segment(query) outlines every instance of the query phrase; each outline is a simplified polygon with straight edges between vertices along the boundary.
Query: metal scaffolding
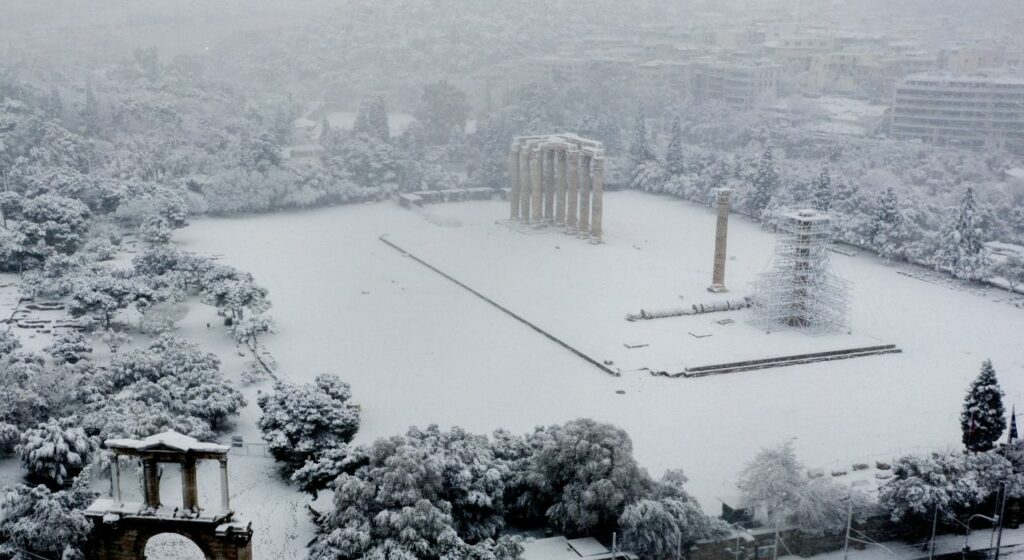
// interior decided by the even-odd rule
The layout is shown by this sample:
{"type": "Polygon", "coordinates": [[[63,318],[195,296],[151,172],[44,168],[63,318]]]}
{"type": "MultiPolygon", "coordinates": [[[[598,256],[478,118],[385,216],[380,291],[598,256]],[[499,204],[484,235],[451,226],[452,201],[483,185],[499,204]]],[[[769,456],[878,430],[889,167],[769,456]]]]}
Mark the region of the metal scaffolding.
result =
{"type": "Polygon", "coordinates": [[[833,238],[830,215],[812,210],[802,210],[782,214],[779,226],[784,234],[776,245],[768,271],[760,274],[754,284],[752,309],[755,324],[767,331],[784,327],[800,328],[816,333],[826,333],[849,330],[848,313],[848,301],[849,283],[835,275],[830,263],[830,248],[833,238]]]}

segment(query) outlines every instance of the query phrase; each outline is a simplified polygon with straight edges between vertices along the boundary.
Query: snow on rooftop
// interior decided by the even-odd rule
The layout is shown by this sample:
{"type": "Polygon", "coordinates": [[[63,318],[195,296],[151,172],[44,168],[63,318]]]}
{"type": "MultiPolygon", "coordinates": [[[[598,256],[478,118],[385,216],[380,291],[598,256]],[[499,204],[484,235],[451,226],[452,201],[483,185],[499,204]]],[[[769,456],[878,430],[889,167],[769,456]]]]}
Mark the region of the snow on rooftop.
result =
{"type": "Polygon", "coordinates": [[[113,449],[135,450],[142,451],[162,447],[167,447],[184,452],[194,451],[216,453],[226,453],[231,449],[227,446],[213,443],[200,442],[196,439],[172,430],[153,435],[141,440],[129,439],[108,439],[105,443],[107,447],[113,449]]]}

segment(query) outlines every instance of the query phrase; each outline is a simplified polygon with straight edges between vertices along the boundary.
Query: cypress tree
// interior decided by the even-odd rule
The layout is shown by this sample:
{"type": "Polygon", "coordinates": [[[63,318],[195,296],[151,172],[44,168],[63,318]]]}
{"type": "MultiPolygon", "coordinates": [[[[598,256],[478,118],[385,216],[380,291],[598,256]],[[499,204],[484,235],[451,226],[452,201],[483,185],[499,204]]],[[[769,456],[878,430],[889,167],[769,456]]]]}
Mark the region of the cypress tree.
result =
{"type": "Polygon", "coordinates": [[[634,166],[639,165],[653,159],[653,153],[650,147],[646,123],[646,118],[644,106],[640,103],[636,114],[629,152],[630,158],[634,166]]]}
{"type": "Polygon", "coordinates": [[[683,153],[683,147],[682,128],[679,116],[674,116],[671,126],[670,140],[668,144],[665,156],[666,167],[668,172],[673,175],[677,175],[683,173],[685,169],[685,161],[683,153]]]}
{"type": "Polygon", "coordinates": [[[825,212],[831,209],[833,196],[830,173],[827,166],[823,166],[818,176],[815,180],[812,187],[812,202],[814,209],[825,212]]]}
{"type": "Polygon", "coordinates": [[[961,416],[962,438],[967,450],[973,452],[983,452],[993,449],[995,443],[1001,436],[1006,427],[1005,409],[1002,402],[1003,392],[999,386],[991,360],[984,360],[979,376],[971,383],[966,396],[961,416]]]}
{"type": "Polygon", "coordinates": [[[779,186],[779,177],[775,165],[771,147],[766,147],[762,155],[752,187],[752,191],[748,201],[748,210],[753,217],[759,218],[770,203],[779,186]]]}
{"type": "Polygon", "coordinates": [[[935,256],[935,267],[962,279],[977,280],[984,276],[988,268],[988,259],[985,253],[982,232],[981,215],[976,203],[974,187],[968,187],[962,198],[956,215],[942,232],[940,247],[935,256]]]}

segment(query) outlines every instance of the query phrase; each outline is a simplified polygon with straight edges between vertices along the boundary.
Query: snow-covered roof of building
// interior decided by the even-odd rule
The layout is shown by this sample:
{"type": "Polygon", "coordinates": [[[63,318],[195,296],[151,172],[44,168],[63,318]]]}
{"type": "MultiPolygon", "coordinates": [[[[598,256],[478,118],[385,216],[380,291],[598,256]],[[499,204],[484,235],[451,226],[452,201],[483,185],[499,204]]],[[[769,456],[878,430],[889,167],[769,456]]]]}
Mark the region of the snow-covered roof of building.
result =
{"type": "Polygon", "coordinates": [[[229,450],[229,446],[205,442],[201,442],[194,438],[177,432],[172,429],[162,433],[153,435],[141,440],[129,439],[108,439],[105,443],[108,448],[126,450],[143,451],[163,448],[183,452],[196,452],[226,454],[229,450]]]}

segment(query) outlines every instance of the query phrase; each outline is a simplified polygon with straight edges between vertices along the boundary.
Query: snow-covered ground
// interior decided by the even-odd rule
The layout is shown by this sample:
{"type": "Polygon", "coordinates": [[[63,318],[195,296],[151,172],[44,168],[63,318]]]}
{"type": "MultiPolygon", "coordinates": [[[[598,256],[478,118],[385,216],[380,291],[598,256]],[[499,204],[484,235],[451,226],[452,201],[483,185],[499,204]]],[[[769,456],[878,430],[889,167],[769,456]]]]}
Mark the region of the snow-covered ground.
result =
{"type": "MultiPolygon", "coordinates": [[[[582,350],[626,367],[631,357],[624,345],[656,339],[659,355],[697,361],[703,341],[720,345],[715,355],[775,354],[795,333],[760,334],[744,323],[743,312],[727,314],[737,322],[721,329],[708,323],[722,315],[627,323],[622,316],[640,308],[670,307],[707,300],[715,218],[710,210],[672,199],[624,192],[606,194],[604,245],[595,246],[559,233],[519,233],[501,224],[508,211],[499,201],[438,205],[411,212],[389,203],[239,218],[197,220],[176,236],[186,249],[225,256],[225,262],[251,272],[270,289],[280,333],[267,341],[287,379],[309,382],[318,372],[336,372],[352,383],[356,401],[364,406],[359,442],[403,431],[409,424],[458,424],[480,433],[503,427],[517,431],[583,416],[615,423],[631,433],[637,458],[656,475],[667,468],[683,467],[691,478],[690,488],[708,508],[717,509],[716,496],[730,494],[738,471],[760,447],[793,438],[799,454],[809,466],[829,469],[959,443],[958,415],[963,392],[985,358],[993,359],[1009,401],[1020,401],[1024,390],[1024,356],[1019,349],[1024,313],[1002,301],[1008,296],[997,290],[964,289],[898,274],[923,270],[886,265],[869,256],[835,256],[836,269],[854,284],[852,334],[899,345],[903,354],[692,379],[665,379],[625,368],[622,377],[609,376],[457,286],[377,240],[381,234],[582,350]],[[698,340],[686,333],[711,328],[715,336],[698,340]]],[[[739,295],[768,261],[775,238],[751,223],[732,217],[727,284],[739,295]]],[[[828,340],[810,337],[794,343],[832,347],[828,340]]]]}
{"type": "MultiPolygon", "coordinates": [[[[175,235],[183,248],[214,256],[251,273],[270,290],[280,334],[266,338],[283,377],[296,382],[310,381],[321,372],[335,372],[349,381],[364,413],[357,443],[404,431],[410,424],[458,424],[480,433],[503,427],[521,432],[583,416],[615,423],[631,433],[637,459],[657,477],[666,468],[685,468],[690,488],[711,512],[719,509],[717,497],[733,495],[737,471],[763,446],[795,438],[797,452],[810,468],[848,470],[855,462],[887,461],[902,453],[959,445],[958,414],[963,392],[985,358],[992,358],[1010,403],[1023,401],[1024,355],[1018,350],[1024,311],[1007,304],[1004,290],[965,289],[917,267],[887,265],[868,255],[833,257],[837,271],[854,284],[852,335],[813,337],[791,332],[760,333],[746,322],[746,311],[635,322],[624,321],[626,313],[683,306],[748,294],[748,283],[768,264],[775,236],[736,216],[731,217],[726,295],[708,294],[715,218],[710,210],[681,201],[633,192],[609,192],[605,200],[605,244],[596,246],[555,231],[520,231],[504,225],[508,207],[499,201],[436,205],[412,212],[388,203],[235,218],[198,219],[175,235]],[[654,377],[638,369],[656,364],[691,365],[861,344],[865,341],[895,343],[905,351],[901,354],[692,379],[654,377]],[[623,371],[621,377],[610,376],[382,242],[384,236],[588,354],[623,371]],[[713,322],[732,317],[730,326],[713,322]]],[[[232,498],[238,512],[255,523],[257,557],[301,557],[312,530],[302,506],[308,499],[277,478],[270,458],[232,458],[232,498]]],[[[177,332],[221,357],[224,374],[236,382],[247,360],[226,334],[213,308],[194,302],[177,332]]],[[[250,401],[231,432],[258,443],[256,396],[266,385],[241,388],[250,401]]],[[[15,460],[0,461],[0,486],[18,481],[21,473],[15,460]]],[[[0,288],[0,304],[5,310],[16,301],[13,287],[0,288]]],[[[845,474],[840,480],[876,479],[874,468],[845,474]]],[[[210,472],[201,483],[217,485],[218,477],[210,472]]],[[[0,286],[16,279],[9,275],[0,277],[0,286]]],[[[42,336],[28,346],[43,347],[42,336]]]]}

